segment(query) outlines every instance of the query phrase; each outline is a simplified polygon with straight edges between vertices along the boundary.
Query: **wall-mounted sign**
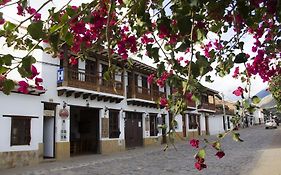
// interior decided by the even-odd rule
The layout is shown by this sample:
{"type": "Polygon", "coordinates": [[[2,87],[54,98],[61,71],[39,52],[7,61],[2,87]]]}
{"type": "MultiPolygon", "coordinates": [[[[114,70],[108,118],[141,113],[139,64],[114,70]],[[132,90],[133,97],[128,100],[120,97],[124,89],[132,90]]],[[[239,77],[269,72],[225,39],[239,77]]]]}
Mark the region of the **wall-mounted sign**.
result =
{"type": "Polygon", "coordinates": [[[44,110],[44,116],[49,117],[53,117],[55,115],[55,111],[53,110],[44,110]]]}
{"type": "Polygon", "coordinates": [[[69,111],[65,108],[61,109],[60,108],[59,115],[62,119],[64,119],[68,118],[69,114],[69,111]]]}
{"type": "Polygon", "coordinates": [[[61,68],[57,70],[57,83],[62,83],[64,80],[64,70],[65,69],[61,68]]]}
{"type": "Polygon", "coordinates": [[[67,133],[66,126],[66,122],[67,121],[63,120],[62,121],[61,134],[60,132],[61,136],[61,141],[66,141],[67,139],[67,133]]]}

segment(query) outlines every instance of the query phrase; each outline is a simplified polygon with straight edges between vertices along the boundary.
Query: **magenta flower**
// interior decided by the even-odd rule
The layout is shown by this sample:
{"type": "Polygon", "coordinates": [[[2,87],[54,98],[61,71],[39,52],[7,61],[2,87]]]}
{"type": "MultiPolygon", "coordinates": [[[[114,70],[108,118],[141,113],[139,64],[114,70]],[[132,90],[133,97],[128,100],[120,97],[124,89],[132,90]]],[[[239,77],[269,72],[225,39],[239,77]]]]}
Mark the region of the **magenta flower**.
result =
{"type": "Polygon", "coordinates": [[[240,87],[237,88],[237,89],[233,91],[233,94],[237,96],[241,96],[243,93],[244,89],[240,87]]]}
{"type": "Polygon", "coordinates": [[[43,82],[43,79],[41,78],[36,77],[35,80],[36,89],[41,90],[45,89],[43,87],[42,85],[41,87],[41,83],[43,82]]]}
{"type": "Polygon", "coordinates": [[[191,141],[189,142],[192,147],[199,148],[199,140],[195,139],[191,139],[193,140],[189,140],[191,141]]]}
{"type": "Polygon", "coordinates": [[[38,75],[39,75],[39,73],[34,65],[31,66],[31,71],[32,75],[29,77],[27,78],[32,79],[38,75]]]}
{"type": "Polygon", "coordinates": [[[215,155],[220,159],[225,156],[225,153],[222,151],[218,151],[215,155]]]}
{"type": "Polygon", "coordinates": [[[25,81],[19,81],[18,84],[19,86],[18,91],[22,93],[27,94],[29,92],[28,89],[29,86],[27,82],[25,81]]]}
{"type": "Polygon", "coordinates": [[[155,74],[152,74],[148,76],[147,81],[150,86],[153,82],[154,76],[154,75],[155,74]]]}
{"type": "Polygon", "coordinates": [[[168,101],[165,97],[161,97],[160,100],[160,105],[166,107],[168,105],[168,101]]]}
{"type": "Polygon", "coordinates": [[[233,75],[232,76],[233,78],[237,78],[239,73],[239,67],[236,67],[233,75]]]}

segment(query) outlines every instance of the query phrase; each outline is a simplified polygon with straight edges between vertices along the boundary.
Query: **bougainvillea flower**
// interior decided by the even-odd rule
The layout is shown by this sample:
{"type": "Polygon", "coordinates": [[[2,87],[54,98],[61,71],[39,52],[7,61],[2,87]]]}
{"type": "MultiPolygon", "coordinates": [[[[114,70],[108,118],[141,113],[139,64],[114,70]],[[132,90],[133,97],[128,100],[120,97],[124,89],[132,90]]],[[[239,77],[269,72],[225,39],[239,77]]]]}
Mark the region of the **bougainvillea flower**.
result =
{"type": "Polygon", "coordinates": [[[152,74],[148,76],[147,81],[150,86],[153,82],[154,76],[154,75],[155,74],[152,74]]]}
{"type": "Polygon", "coordinates": [[[19,81],[18,84],[19,86],[18,91],[22,93],[27,94],[29,92],[28,89],[29,86],[27,82],[25,81],[19,81]]]}
{"type": "Polygon", "coordinates": [[[215,155],[220,159],[225,156],[225,153],[222,151],[218,151],[215,155]]]}
{"type": "Polygon", "coordinates": [[[39,75],[39,73],[34,65],[31,66],[31,71],[32,75],[28,78],[31,79],[32,79],[38,75],[39,75]]]}
{"type": "Polygon", "coordinates": [[[36,77],[35,80],[36,89],[41,90],[43,90],[43,86],[41,86],[41,84],[43,81],[43,79],[41,78],[36,77]]]}
{"type": "Polygon", "coordinates": [[[165,108],[168,104],[168,100],[164,97],[161,97],[160,100],[160,104],[161,106],[165,106],[165,108]]]}
{"type": "Polygon", "coordinates": [[[237,88],[237,89],[233,91],[233,94],[237,96],[241,96],[243,93],[244,89],[240,87],[237,88]]]}
{"type": "Polygon", "coordinates": [[[199,140],[195,139],[191,139],[193,140],[189,140],[191,141],[189,142],[192,147],[199,148],[199,140]]]}
{"type": "Polygon", "coordinates": [[[195,168],[199,170],[200,171],[205,168],[207,168],[207,165],[203,163],[197,162],[195,164],[195,168]]]}

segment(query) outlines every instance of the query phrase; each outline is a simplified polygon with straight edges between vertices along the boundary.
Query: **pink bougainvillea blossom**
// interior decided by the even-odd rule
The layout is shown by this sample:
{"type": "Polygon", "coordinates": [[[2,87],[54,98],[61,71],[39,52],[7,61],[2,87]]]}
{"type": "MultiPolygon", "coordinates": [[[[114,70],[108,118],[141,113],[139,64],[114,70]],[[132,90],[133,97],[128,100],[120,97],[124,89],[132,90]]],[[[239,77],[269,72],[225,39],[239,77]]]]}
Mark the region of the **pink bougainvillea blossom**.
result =
{"type": "Polygon", "coordinates": [[[225,156],[225,153],[222,151],[218,151],[215,155],[220,159],[225,156]]]}
{"type": "Polygon", "coordinates": [[[44,81],[42,80],[44,79],[36,77],[35,80],[36,89],[41,90],[43,90],[44,89],[42,85],[40,84],[44,81]]]}
{"type": "Polygon", "coordinates": [[[232,76],[233,78],[237,78],[239,74],[239,67],[236,67],[234,72],[232,76]]]}
{"type": "Polygon", "coordinates": [[[152,74],[148,76],[147,81],[150,86],[153,82],[154,78],[154,76],[156,75],[152,74]]]}
{"type": "Polygon", "coordinates": [[[233,94],[237,96],[241,96],[243,94],[244,90],[243,88],[239,86],[236,90],[233,91],[233,94]]]}
{"type": "Polygon", "coordinates": [[[28,78],[31,79],[32,79],[38,75],[39,75],[39,72],[38,72],[36,67],[33,65],[31,67],[31,73],[32,75],[28,78]]]}
{"type": "Polygon", "coordinates": [[[189,142],[192,147],[199,148],[199,142],[200,144],[199,140],[195,139],[191,139],[190,142],[189,142]]]}
{"type": "Polygon", "coordinates": [[[19,81],[18,84],[19,85],[18,90],[20,92],[26,94],[29,92],[28,89],[29,86],[27,82],[25,81],[19,81]]]}
{"type": "Polygon", "coordinates": [[[165,97],[161,97],[160,100],[160,105],[166,107],[167,107],[168,103],[168,101],[165,97]]]}

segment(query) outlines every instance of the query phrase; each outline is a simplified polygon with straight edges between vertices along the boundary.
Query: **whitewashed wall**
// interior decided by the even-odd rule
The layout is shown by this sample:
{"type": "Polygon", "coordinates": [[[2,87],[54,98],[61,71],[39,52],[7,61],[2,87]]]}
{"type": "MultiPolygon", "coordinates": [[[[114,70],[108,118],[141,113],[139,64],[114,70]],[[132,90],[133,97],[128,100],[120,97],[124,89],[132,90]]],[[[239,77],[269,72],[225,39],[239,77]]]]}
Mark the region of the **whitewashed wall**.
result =
{"type": "Polygon", "coordinates": [[[223,126],[223,115],[210,115],[209,118],[209,129],[210,135],[215,135],[220,133],[224,133],[225,132],[223,126]]]}
{"type": "Polygon", "coordinates": [[[43,133],[43,123],[42,119],[43,113],[43,103],[40,102],[40,97],[28,95],[12,93],[11,95],[7,96],[0,92],[0,130],[0,152],[13,151],[34,150],[38,150],[38,143],[42,143],[43,133]],[[31,118],[31,140],[30,145],[18,146],[10,146],[11,140],[11,117],[3,117],[3,115],[9,115],[30,116],[39,117],[37,118],[31,118]]]}

